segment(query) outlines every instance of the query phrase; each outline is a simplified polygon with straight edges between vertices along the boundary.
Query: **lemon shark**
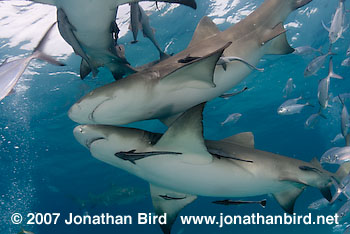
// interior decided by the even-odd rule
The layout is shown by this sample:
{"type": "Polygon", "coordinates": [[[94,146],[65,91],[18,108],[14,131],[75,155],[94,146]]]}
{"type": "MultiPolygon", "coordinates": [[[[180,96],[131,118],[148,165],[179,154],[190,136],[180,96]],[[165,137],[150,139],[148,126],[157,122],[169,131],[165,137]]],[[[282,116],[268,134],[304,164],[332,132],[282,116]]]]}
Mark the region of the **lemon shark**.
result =
{"type": "Polygon", "coordinates": [[[165,233],[170,233],[171,226],[180,210],[200,196],[219,197],[247,197],[268,194],[272,194],[284,210],[289,213],[293,213],[294,203],[306,186],[317,187],[327,199],[331,200],[332,196],[329,189],[333,180],[340,181],[350,170],[349,163],[345,164],[334,174],[324,170],[316,158],[311,163],[255,149],[253,133],[241,133],[219,141],[204,140],[203,135],[202,113],[204,104],[200,104],[190,109],[177,118],[163,135],[132,128],[103,125],[79,125],[74,130],[74,135],[78,142],[90,150],[91,154],[99,160],[128,172],[149,182],[152,200],[157,215],[167,213],[167,224],[161,226],[165,233]],[[125,157],[128,152],[146,155],[136,160],[130,161],[117,157],[121,152],[125,157]],[[160,152],[156,156],[155,152],[160,152]]]}
{"type": "Polygon", "coordinates": [[[207,17],[202,18],[197,27],[190,43],[185,50],[149,68],[130,75],[125,78],[94,90],[78,101],[69,111],[69,115],[72,120],[82,124],[104,124],[119,125],[147,119],[163,119],[164,122],[169,123],[173,120],[167,118],[177,115],[198,104],[217,97],[233,87],[246,77],[264,54],[287,54],[294,51],[287,42],[283,21],[292,11],[306,4],[312,0],[266,0],[261,6],[240,22],[224,31],[219,31],[215,24],[207,17]],[[225,67],[218,65],[218,57],[234,57],[239,59],[228,62],[225,67]]]}
{"type": "MultiPolygon", "coordinates": [[[[116,79],[120,78],[126,74],[134,73],[136,71],[129,65],[127,61],[119,56],[115,47],[115,39],[113,35],[115,26],[116,14],[117,6],[122,4],[134,2],[139,2],[139,0],[92,0],[88,1],[84,0],[32,0],[32,1],[56,6],[58,11],[58,20],[62,26],[58,28],[62,36],[73,48],[77,55],[82,57],[80,72],[81,78],[85,77],[92,71],[96,77],[98,67],[105,66],[110,70],[116,79]]],[[[196,4],[194,0],[159,0],[165,2],[183,4],[196,9],[196,4]]]]}

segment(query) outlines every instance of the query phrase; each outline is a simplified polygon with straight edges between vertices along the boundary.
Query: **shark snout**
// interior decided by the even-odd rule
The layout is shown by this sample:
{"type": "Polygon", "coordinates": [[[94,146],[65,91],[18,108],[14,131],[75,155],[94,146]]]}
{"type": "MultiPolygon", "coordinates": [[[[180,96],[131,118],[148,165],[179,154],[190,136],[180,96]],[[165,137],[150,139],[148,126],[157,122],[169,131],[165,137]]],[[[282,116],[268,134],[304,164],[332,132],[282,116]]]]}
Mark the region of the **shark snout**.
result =
{"type": "Polygon", "coordinates": [[[98,140],[102,140],[106,139],[105,135],[96,129],[94,125],[80,125],[76,127],[75,127],[73,131],[73,133],[77,141],[82,145],[89,149],[92,143],[98,140]]]}

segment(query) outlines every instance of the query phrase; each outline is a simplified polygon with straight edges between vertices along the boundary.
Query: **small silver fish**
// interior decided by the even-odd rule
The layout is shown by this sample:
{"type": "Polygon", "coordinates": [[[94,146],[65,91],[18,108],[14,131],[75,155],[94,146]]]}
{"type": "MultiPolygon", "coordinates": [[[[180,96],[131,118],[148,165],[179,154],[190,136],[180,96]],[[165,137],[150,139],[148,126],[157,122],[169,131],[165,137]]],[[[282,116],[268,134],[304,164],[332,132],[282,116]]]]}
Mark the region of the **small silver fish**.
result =
{"type": "Polygon", "coordinates": [[[342,164],[342,163],[350,161],[350,146],[346,146],[344,147],[334,147],[326,151],[322,156],[320,161],[321,163],[336,164],[342,164]]]}
{"type": "Polygon", "coordinates": [[[54,23],[47,31],[36,47],[33,52],[29,57],[15,60],[8,62],[6,61],[0,65],[0,102],[4,98],[10,93],[29,64],[32,59],[40,59],[48,62],[52,64],[60,66],[64,66],[64,64],[55,60],[55,59],[46,54],[42,51],[47,41],[50,32],[56,23],[54,23]]]}
{"type": "Polygon", "coordinates": [[[332,102],[336,102],[341,103],[341,100],[345,101],[349,99],[350,101],[350,93],[341,93],[343,94],[339,94],[339,95],[334,97],[332,100],[332,102]]]}
{"type": "Polygon", "coordinates": [[[350,56],[350,44],[346,52],[346,56],[350,56]]]}
{"type": "Polygon", "coordinates": [[[279,107],[277,111],[278,114],[281,115],[290,115],[300,113],[305,106],[309,106],[313,107],[313,105],[308,102],[304,104],[293,104],[285,106],[279,107]]]}
{"type": "Polygon", "coordinates": [[[289,78],[286,83],[285,87],[284,87],[283,91],[284,95],[285,93],[284,98],[286,98],[291,95],[291,94],[296,87],[295,83],[294,85],[293,83],[293,79],[291,78],[289,78]]]}
{"type": "Polygon", "coordinates": [[[332,55],[335,53],[329,52],[327,54],[321,55],[313,59],[307,66],[304,72],[304,77],[308,77],[314,75],[323,65],[327,56],[332,55]]]}
{"type": "Polygon", "coordinates": [[[320,81],[318,87],[318,91],[317,95],[319,103],[322,109],[326,109],[328,107],[329,95],[328,93],[329,91],[330,78],[342,79],[344,78],[334,73],[333,68],[332,56],[329,61],[329,71],[328,76],[320,81]]]}
{"type": "Polygon", "coordinates": [[[239,120],[242,115],[243,114],[237,113],[232,113],[234,114],[230,114],[221,124],[222,126],[229,122],[231,122],[235,123],[239,120]]]}
{"type": "Polygon", "coordinates": [[[324,198],[317,200],[311,203],[308,207],[308,209],[313,210],[320,210],[327,207],[330,204],[328,200],[324,198]]]}
{"type": "Polygon", "coordinates": [[[346,202],[337,212],[337,214],[339,218],[339,222],[343,222],[344,221],[349,217],[350,211],[350,200],[346,202]]]}
{"type": "Polygon", "coordinates": [[[340,100],[342,104],[341,121],[341,132],[344,138],[345,138],[348,133],[349,128],[350,124],[350,117],[344,102],[339,96],[339,100],[340,100]]]}
{"type": "Polygon", "coordinates": [[[226,72],[226,70],[227,64],[234,61],[239,61],[243,63],[249,67],[250,69],[255,70],[262,72],[264,71],[264,68],[258,68],[250,63],[241,58],[232,56],[228,57],[219,57],[221,58],[217,61],[217,65],[221,65],[226,72]]]}
{"type": "Polygon", "coordinates": [[[321,54],[322,54],[320,49],[316,49],[309,46],[302,46],[294,48],[294,52],[292,53],[299,55],[307,55],[312,54],[316,52],[320,53],[321,54]]]}
{"type": "Polygon", "coordinates": [[[341,66],[350,66],[350,57],[345,59],[344,59],[341,64],[341,66]]]}
{"type": "Polygon", "coordinates": [[[319,121],[319,117],[320,115],[319,113],[315,113],[315,114],[310,115],[308,119],[306,120],[305,124],[305,128],[310,129],[314,128],[319,121]]]}
{"type": "Polygon", "coordinates": [[[282,103],[279,108],[295,104],[297,104],[298,101],[302,99],[302,96],[300,96],[300,97],[292,99],[289,99],[282,103]]]}
{"type": "Polygon", "coordinates": [[[337,200],[340,195],[340,194],[344,194],[347,198],[348,199],[350,199],[350,174],[348,174],[348,175],[344,177],[340,183],[339,185],[336,180],[333,180],[333,184],[334,184],[336,189],[336,193],[333,196],[332,200],[329,202],[332,203],[336,200],[337,200]]]}
{"type": "Polygon", "coordinates": [[[339,140],[344,138],[342,134],[343,133],[340,133],[336,135],[332,141],[331,139],[331,143],[334,143],[338,141],[339,140]]]}
{"type": "Polygon", "coordinates": [[[322,22],[323,26],[329,33],[329,40],[331,44],[335,43],[340,37],[341,39],[342,34],[346,29],[345,27],[344,29],[345,17],[345,12],[344,1],[346,0],[340,0],[339,3],[339,4],[334,15],[332,19],[330,28],[327,28],[325,25],[323,21],[322,22]]]}

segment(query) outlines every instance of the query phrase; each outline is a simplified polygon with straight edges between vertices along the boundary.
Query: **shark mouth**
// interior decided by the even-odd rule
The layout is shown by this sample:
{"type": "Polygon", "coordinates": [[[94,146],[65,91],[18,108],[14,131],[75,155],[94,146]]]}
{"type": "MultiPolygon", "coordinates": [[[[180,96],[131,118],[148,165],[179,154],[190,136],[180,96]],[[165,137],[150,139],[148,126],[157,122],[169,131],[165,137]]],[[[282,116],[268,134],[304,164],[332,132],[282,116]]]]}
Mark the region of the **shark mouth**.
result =
{"type": "Polygon", "coordinates": [[[86,140],[85,144],[87,148],[91,149],[90,148],[92,143],[94,143],[96,141],[100,140],[104,140],[107,138],[101,137],[96,137],[98,138],[93,138],[89,140],[86,140]]]}
{"type": "Polygon", "coordinates": [[[111,100],[113,98],[108,98],[104,100],[96,106],[90,114],[89,113],[88,119],[94,122],[95,122],[94,117],[95,111],[102,105],[107,101],[111,100]]]}

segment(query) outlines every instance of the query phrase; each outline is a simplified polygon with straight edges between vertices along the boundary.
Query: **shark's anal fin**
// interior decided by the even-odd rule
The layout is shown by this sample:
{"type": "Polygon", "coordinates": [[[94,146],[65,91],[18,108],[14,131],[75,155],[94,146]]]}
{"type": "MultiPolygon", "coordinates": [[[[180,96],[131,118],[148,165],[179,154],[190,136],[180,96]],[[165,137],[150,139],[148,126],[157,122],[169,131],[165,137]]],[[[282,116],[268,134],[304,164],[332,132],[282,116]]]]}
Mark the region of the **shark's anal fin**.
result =
{"type": "Polygon", "coordinates": [[[156,215],[162,215],[166,214],[166,224],[160,226],[164,234],[170,234],[172,226],[176,219],[179,212],[187,205],[194,201],[197,197],[197,196],[186,194],[176,192],[150,184],[150,190],[152,201],[156,215]],[[171,197],[173,199],[167,199],[171,197]]]}
{"type": "Polygon", "coordinates": [[[217,62],[221,56],[223,52],[231,43],[231,41],[221,48],[201,58],[188,62],[188,63],[162,78],[161,82],[177,89],[185,88],[212,88],[216,86],[213,80],[214,78],[214,73],[217,62]]]}
{"type": "Polygon", "coordinates": [[[205,102],[190,109],[184,113],[178,118],[174,122],[165,133],[159,140],[155,146],[157,150],[166,151],[173,151],[178,152],[179,148],[183,154],[182,158],[183,162],[191,164],[207,164],[212,163],[213,159],[212,155],[208,152],[203,136],[203,125],[202,120],[203,118],[202,113],[204,108],[205,102]]]}
{"type": "Polygon", "coordinates": [[[188,44],[188,48],[201,41],[220,32],[216,25],[208,16],[204,16],[200,21],[197,26],[194,33],[191,41],[189,45],[188,44]]]}
{"type": "Polygon", "coordinates": [[[227,143],[231,143],[246,147],[250,148],[254,148],[254,136],[252,132],[243,132],[221,140],[222,141],[227,143]]]}
{"type": "Polygon", "coordinates": [[[294,206],[296,200],[303,191],[305,187],[305,186],[300,184],[296,184],[296,187],[292,186],[290,189],[275,193],[273,195],[277,201],[284,210],[286,212],[290,214],[293,214],[294,206]]]}
{"type": "Polygon", "coordinates": [[[262,47],[268,43],[269,43],[268,48],[266,52],[268,54],[288,54],[294,52],[294,50],[289,44],[287,40],[285,32],[286,32],[285,28],[284,28],[282,23],[279,23],[273,28],[265,34],[262,38],[261,42],[260,42],[262,47]]]}

